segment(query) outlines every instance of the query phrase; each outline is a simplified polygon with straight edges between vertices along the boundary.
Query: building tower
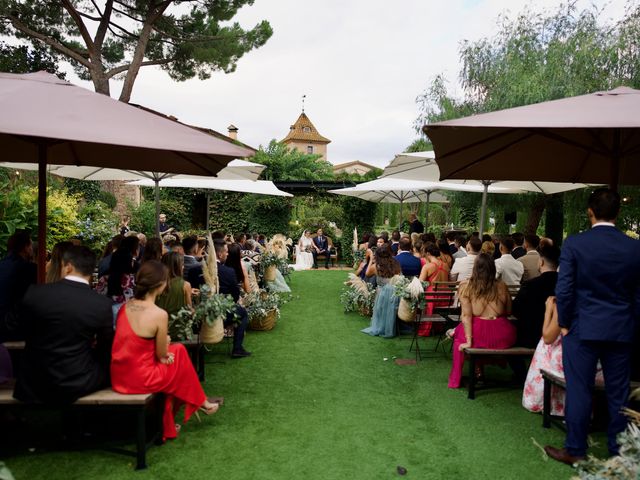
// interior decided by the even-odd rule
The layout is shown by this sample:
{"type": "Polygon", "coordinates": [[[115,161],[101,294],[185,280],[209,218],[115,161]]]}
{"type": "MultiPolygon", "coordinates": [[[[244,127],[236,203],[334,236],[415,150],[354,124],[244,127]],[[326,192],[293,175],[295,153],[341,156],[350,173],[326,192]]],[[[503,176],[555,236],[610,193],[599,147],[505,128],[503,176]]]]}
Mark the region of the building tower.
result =
{"type": "Polygon", "coordinates": [[[286,145],[303,153],[321,155],[322,160],[328,160],[327,155],[327,145],[332,141],[320,134],[304,112],[304,109],[294,124],[290,126],[289,134],[281,141],[286,145]]]}

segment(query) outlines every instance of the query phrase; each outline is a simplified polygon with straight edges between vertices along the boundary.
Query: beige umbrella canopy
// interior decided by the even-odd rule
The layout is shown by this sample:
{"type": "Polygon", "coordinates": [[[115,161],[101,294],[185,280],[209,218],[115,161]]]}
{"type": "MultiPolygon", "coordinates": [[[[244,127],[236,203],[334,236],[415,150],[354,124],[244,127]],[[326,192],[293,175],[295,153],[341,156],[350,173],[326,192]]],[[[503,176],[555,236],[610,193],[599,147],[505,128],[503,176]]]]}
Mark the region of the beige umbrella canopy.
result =
{"type": "Polygon", "coordinates": [[[426,125],[423,129],[433,143],[442,179],[511,180],[527,180],[578,183],[640,184],[640,91],[621,86],[613,90],[540,103],[426,125]]]}
{"type": "Polygon", "coordinates": [[[213,176],[233,159],[247,157],[253,154],[251,150],[206,134],[200,131],[71,84],[45,72],[24,75],[0,73],[0,149],[2,161],[13,163],[39,163],[39,274],[42,279],[44,272],[46,221],[46,164],[106,167],[115,169],[213,176]]]}

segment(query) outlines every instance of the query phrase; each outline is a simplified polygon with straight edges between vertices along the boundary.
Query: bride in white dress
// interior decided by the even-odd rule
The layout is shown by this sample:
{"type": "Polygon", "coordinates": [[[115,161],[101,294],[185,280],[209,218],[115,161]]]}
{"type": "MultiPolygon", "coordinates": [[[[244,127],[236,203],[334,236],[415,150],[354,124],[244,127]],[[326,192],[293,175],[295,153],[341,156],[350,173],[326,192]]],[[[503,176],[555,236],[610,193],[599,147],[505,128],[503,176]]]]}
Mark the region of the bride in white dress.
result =
{"type": "Polygon", "coordinates": [[[312,256],[313,241],[309,231],[305,230],[298,243],[296,246],[296,263],[291,267],[295,270],[308,270],[312,268],[313,264],[313,254],[312,256]]]}

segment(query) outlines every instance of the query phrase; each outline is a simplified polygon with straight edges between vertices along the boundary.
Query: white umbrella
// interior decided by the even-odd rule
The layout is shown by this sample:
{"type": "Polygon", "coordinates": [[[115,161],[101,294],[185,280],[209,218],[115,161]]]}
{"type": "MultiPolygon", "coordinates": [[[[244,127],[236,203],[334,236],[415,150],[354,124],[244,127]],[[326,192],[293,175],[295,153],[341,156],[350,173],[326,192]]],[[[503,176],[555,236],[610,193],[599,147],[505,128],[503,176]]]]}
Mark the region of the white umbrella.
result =
{"type": "MultiPolygon", "coordinates": [[[[484,220],[486,215],[487,199],[487,193],[512,193],[533,192],[547,194],[552,194],[588,187],[588,184],[574,183],[542,182],[532,181],[501,181],[479,180],[448,180],[440,182],[445,190],[455,185],[477,186],[481,190],[467,190],[471,191],[479,191],[483,193],[481,210],[480,233],[484,232],[484,220]]],[[[435,160],[435,154],[432,150],[423,152],[397,154],[394,159],[384,170],[381,178],[409,179],[413,180],[417,179],[436,182],[440,180],[440,170],[435,160]]]]}
{"type": "MultiPolygon", "coordinates": [[[[374,202],[403,203],[425,202],[427,210],[427,222],[428,220],[428,208],[430,202],[443,203],[449,202],[445,197],[435,192],[443,190],[482,192],[484,188],[480,185],[467,185],[459,183],[434,181],[412,180],[384,176],[375,180],[359,184],[355,187],[333,190],[329,190],[330,193],[351,196],[374,202]]],[[[498,187],[491,188],[492,193],[513,193],[518,191],[516,190],[498,187]]]]}
{"type": "MultiPolygon", "coordinates": [[[[286,197],[294,196],[277,188],[272,181],[258,180],[254,181],[245,179],[229,179],[231,180],[201,177],[188,179],[178,178],[169,178],[158,181],[160,187],[175,188],[191,188],[219,190],[258,194],[263,195],[270,195],[286,197]]],[[[155,182],[148,179],[143,179],[129,182],[130,185],[147,186],[154,186],[155,182]]]]}

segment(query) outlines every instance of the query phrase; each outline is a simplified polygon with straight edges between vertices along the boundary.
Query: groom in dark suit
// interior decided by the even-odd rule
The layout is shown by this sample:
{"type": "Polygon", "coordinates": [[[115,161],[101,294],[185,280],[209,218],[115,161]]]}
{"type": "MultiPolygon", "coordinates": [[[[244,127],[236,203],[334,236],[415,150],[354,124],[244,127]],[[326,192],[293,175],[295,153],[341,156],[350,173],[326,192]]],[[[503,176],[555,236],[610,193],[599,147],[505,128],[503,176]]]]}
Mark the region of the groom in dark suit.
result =
{"type": "Polygon", "coordinates": [[[313,259],[313,268],[317,268],[317,255],[325,255],[325,269],[329,268],[330,255],[328,239],[327,237],[323,235],[323,230],[318,228],[316,238],[313,238],[314,247],[312,251],[313,259]]]}
{"type": "Polygon", "coordinates": [[[85,246],[72,246],[63,255],[63,280],[53,283],[31,286],[22,300],[19,316],[26,333],[26,344],[17,378],[14,396],[20,401],[36,403],[70,404],[79,398],[109,385],[109,371],[113,333],[112,300],[93,291],[89,285],[96,263],[95,254],[85,246]]]}
{"type": "Polygon", "coordinates": [[[590,230],[568,238],[562,248],[556,292],[559,323],[563,331],[563,366],[567,384],[565,414],[567,433],[564,448],[544,447],[547,454],[558,461],[572,464],[585,458],[587,447],[587,438],[592,408],[592,394],[598,360],[602,366],[609,413],[608,448],[612,455],[618,455],[617,435],[625,429],[627,421],[621,410],[628,401],[632,344],[640,315],[640,242],[628,237],[615,228],[614,223],[620,208],[620,198],[616,191],[600,188],[591,194],[588,204],[588,213],[592,226],[590,230]]]}

